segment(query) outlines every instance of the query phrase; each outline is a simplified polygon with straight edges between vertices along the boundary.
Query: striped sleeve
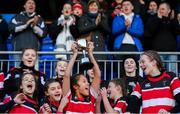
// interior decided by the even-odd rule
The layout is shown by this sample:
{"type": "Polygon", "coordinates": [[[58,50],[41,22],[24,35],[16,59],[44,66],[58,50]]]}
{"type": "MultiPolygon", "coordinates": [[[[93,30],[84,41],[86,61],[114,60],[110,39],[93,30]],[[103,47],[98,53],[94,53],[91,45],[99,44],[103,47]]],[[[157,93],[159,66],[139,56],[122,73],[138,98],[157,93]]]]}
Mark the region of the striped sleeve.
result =
{"type": "Polygon", "coordinates": [[[142,92],[141,93],[141,88],[139,83],[137,83],[135,88],[134,91],[130,94],[133,95],[139,98],[140,100],[141,96],[142,92]]]}
{"type": "Polygon", "coordinates": [[[114,110],[118,111],[120,113],[125,113],[127,108],[127,104],[126,101],[121,100],[119,101],[118,101],[114,108],[114,110]]]}
{"type": "Polygon", "coordinates": [[[4,87],[4,73],[1,72],[0,75],[0,89],[1,91],[4,87]]]}
{"type": "Polygon", "coordinates": [[[173,95],[175,96],[180,93],[180,81],[178,77],[174,77],[172,81],[171,82],[170,86],[172,91],[173,91],[173,95]]]}

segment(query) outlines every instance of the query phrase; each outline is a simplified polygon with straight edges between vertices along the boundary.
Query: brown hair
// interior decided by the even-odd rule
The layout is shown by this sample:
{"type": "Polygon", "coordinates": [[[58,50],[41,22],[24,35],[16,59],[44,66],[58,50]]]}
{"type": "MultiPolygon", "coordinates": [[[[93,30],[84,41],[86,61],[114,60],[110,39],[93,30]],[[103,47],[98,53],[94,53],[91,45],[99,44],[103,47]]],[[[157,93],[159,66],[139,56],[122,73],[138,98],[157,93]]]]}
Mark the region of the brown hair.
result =
{"type": "Polygon", "coordinates": [[[38,56],[37,49],[33,48],[24,48],[22,51],[21,58],[22,58],[24,53],[25,53],[26,50],[31,49],[35,51],[36,55],[37,56],[38,56]]]}
{"type": "Polygon", "coordinates": [[[48,91],[49,87],[49,86],[51,83],[55,83],[56,82],[60,84],[61,87],[61,83],[56,79],[49,79],[49,81],[48,79],[44,85],[44,91],[48,91]]]}
{"type": "Polygon", "coordinates": [[[112,80],[108,83],[110,83],[111,82],[115,84],[116,86],[120,86],[122,90],[123,97],[127,95],[127,92],[125,83],[124,79],[120,78],[122,79],[116,78],[112,80]]]}
{"type": "Polygon", "coordinates": [[[27,74],[28,76],[28,74],[33,76],[35,81],[35,90],[33,94],[33,98],[37,101],[39,100],[37,100],[38,90],[38,83],[35,77],[35,74],[33,73],[24,72],[21,76],[19,80],[19,91],[21,94],[22,90],[20,87],[22,84],[23,79],[27,74]]]}
{"type": "Polygon", "coordinates": [[[149,51],[146,51],[140,55],[145,55],[149,57],[151,61],[152,60],[155,60],[157,62],[157,66],[160,71],[163,69],[164,69],[163,66],[162,61],[159,55],[156,51],[151,50],[147,50],[149,51]]]}

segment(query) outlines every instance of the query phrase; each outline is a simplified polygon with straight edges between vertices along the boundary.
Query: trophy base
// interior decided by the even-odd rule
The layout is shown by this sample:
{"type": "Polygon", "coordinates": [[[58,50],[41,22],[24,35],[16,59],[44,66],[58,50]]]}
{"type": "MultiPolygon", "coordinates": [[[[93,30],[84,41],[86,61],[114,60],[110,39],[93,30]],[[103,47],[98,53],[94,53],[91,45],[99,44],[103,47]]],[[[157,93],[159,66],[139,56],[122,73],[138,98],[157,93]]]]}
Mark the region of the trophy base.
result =
{"type": "Polygon", "coordinates": [[[91,62],[90,63],[88,58],[82,58],[81,60],[80,67],[80,71],[88,70],[89,69],[93,68],[93,64],[91,62]]]}

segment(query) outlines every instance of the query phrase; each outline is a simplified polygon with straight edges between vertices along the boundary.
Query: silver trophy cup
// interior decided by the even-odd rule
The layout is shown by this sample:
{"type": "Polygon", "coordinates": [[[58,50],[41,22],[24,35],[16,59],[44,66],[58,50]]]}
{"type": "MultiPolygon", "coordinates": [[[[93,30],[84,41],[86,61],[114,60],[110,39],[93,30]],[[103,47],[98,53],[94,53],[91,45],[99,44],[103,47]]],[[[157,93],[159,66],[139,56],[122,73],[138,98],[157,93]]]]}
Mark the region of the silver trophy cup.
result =
{"type": "Polygon", "coordinates": [[[78,45],[82,51],[82,55],[83,55],[80,61],[80,70],[87,70],[92,68],[93,66],[93,65],[90,61],[88,57],[86,55],[87,41],[86,39],[81,39],[77,41],[78,45]]]}

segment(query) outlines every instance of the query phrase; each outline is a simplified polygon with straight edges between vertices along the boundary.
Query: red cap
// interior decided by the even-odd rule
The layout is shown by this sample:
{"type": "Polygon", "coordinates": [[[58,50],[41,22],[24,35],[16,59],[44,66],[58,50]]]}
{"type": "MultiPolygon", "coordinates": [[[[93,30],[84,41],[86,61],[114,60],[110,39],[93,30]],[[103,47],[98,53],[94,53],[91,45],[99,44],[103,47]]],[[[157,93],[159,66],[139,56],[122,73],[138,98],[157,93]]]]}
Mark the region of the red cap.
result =
{"type": "Polygon", "coordinates": [[[81,4],[77,3],[73,5],[73,9],[78,8],[83,10],[83,8],[81,4]]]}

